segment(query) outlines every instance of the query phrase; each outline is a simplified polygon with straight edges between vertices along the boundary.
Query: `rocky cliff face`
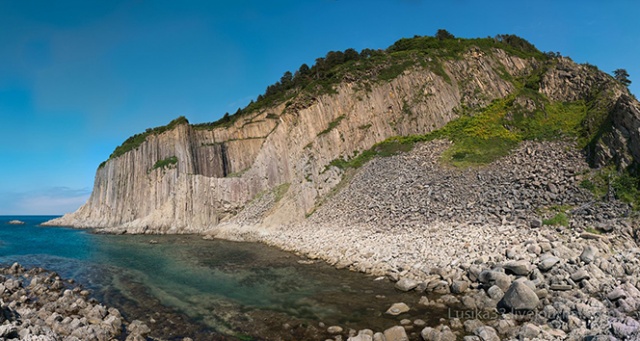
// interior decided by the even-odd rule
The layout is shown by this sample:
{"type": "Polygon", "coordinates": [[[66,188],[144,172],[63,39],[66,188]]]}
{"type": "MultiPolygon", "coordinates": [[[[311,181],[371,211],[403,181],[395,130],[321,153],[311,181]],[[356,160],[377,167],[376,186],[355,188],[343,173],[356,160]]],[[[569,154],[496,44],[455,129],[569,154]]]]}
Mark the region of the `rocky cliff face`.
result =
{"type": "Polygon", "coordinates": [[[50,222],[54,225],[106,228],[111,231],[126,231],[132,233],[179,233],[212,231],[223,225],[237,230],[245,223],[266,226],[302,220],[340,183],[344,171],[329,164],[337,158],[349,159],[391,136],[429,133],[460,116],[461,108],[482,107],[515,91],[514,80],[536,72],[541,73],[539,92],[554,101],[595,101],[595,94],[607,93],[599,98],[603,108],[609,112],[610,129],[601,131],[593,141],[596,164],[601,165],[613,160],[623,167],[636,164],[640,153],[640,110],[637,102],[609,76],[561,58],[543,69],[538,60],[520,58],[499,49],[488,51],[471,48],[459,58],[442,61],[442,72],[419,66],[410,68],[392,80],[369,83],[366,87],[359,82],[346,79],[336,86],[331,94],[297,99],[242,116],[230,126],[208,129],[182,124],[161,134],[149,135],[142,144],[118,157],[112,158],[97,170],[93,192],[88,202],[77,211],[50,222]]]}

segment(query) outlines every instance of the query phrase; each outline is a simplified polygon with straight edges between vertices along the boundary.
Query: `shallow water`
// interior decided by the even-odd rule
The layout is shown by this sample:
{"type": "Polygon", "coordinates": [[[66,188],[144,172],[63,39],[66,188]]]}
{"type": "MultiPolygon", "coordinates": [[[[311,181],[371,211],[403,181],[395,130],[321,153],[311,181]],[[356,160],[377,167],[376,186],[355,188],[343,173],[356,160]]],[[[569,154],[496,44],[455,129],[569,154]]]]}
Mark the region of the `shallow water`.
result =
{"type": "Polygon", "coordinates": [[[93,291],[95,297],[109,305],[119,308],[128,319],[140,319],[148,323],[154,331],[152,335],[166,339],[177,339],[188,336],[198,340],[223,339],[291,339],[323,337],[324,329],[317,326],[319,322],[356,329],[369,328],[381,330],[397,324],[401,318],[419,318],[430,322],[443,312],[428,312],[417,307],[418,295],[396,292],[388,281],[374,281],[372,277],[343,270],[337,270],[321,262],[310,264],[299,264],[300,257],[259,244],[204,240],[197,236],[144,236],[93,234],[85,230],[62,228],[38,227],[40,223],[54,217],[6,217],[0,217],[0,263],[9,264],[17,261],[26,266],[39,266],[55,271],[65,278],[72,278],[93,291]],[[414,308],[410,313],[395,317],[382,314],[391,303],[404,301],[414,308]],[[25,221],[26,225],[9,225],[5,223],[13,218],[25,221]]]}

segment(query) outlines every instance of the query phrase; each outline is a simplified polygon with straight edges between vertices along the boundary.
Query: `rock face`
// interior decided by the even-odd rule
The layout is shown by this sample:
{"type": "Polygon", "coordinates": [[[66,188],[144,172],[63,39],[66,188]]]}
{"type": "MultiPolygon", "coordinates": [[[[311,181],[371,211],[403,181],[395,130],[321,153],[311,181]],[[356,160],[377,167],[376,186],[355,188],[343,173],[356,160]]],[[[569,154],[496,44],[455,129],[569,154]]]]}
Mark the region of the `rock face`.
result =
{"type": "Polygon", "coordinates": [[[611,129],[607,132],[603,133],[595,146],[593,150],[593,164],[597,166],[602,166],[612,161],[622,169],[630,168],[638,170],[638,160],[640,160],[640,106],[637,100],[628,95],[624,94],[619,97],[610,111],[610,120],[609,124],[611,129]]]}
{"type": "MultiPolygon", "coordinates": [[[[464,107],[483,108],[493,100],[507,96],[516,90],[512,79],[525,76],[540,68],[536,59],[523,59],[496,48],[489,53],[471,49],[459,59],[442,61],[442,70],[418,66],[409,69],[390,81],[369,82],[366,87],[348,79],[337,85],[332,93],[311,98],[303,97],[242,116],[228,126],[212,128],[197,127],[185,123],[158,134],[151,134],[137,147],[119,156],[111,158],[98,169],[91,198],[79,210],[47,223],[53,225],[102,228],[112,232],[149,233],[208,233],[222,237],[251,239],[251,234],[260,233],[266,228],[303,220],[314,211],[342,180],[345,171],[331,164],[336,159],[349,159],[389,137],[429,133],[458,117],[464,107]]],[[[574,63],[564,57],[560,58],[541,75],[539,92],[555,101],[593,100],[592,93],[608,88],[608,96],[599,99],[603,108],[611,112],[612,131],[596,136],[591,149],[593,162],[598,165],[613,161],[622,166],[635,165],[640,155],[640,107],[627,90],[605,74],[574,63]]],[[[551,196],[563,195],[560,187],[548,187],[551,196]]]]}
{"type": "Polygon", "coordinates": [[[259,219],[267,223],[278,223],[284,220],[301,219],[314,208],[318,199],[330,191],[340,180],[342,171],[328,165],[334,159],[350,157],[391,136],[426,133],[439,128],[458,116],[455,109],[463,105],[487,105],[492,99],[504,97],[514,90],[514,86],[502,78],[496,69],[505,70],[514,75],[526,72],[533,63],[497,50],[494,56],[468,55],[463,59],[445,63],[447,79],[427,69],[417,68],[408,70],[391,81],[379,82],[366,91],[355,84],[347,82],[338,85],[334,94],[321,96],[302,103],[283,104],[244,116],[229,127],[201,129],[183,123],[158,135],[150,134],[140,146],[108,161],[98,169],[92,194],[88,202],[76,212],[50,222],[49,225],[67,225],[79,227],[99,227],[136,233],[166,233],[199,232],[209,230],[241,212],[249,201],[283,184],[292,184],[279,206],[268,210],[269,219],[259,219]],[[172,157],[178,158],[176,164],[155,168],[156,163],[172,157]],[[413,103],[410,109],[405,103],[413,103]]]}

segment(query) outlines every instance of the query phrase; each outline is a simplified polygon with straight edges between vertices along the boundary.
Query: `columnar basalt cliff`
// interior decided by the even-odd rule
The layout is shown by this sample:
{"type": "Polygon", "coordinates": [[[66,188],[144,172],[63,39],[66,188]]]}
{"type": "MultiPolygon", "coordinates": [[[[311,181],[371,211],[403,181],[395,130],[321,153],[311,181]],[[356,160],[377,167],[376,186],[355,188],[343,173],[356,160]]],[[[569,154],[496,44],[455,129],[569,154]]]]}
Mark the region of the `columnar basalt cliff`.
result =
{"type": "Polygon", "coordinates": [[[588,148],[594,165],[600,166],[613,162],[623,168],[636,165],[640,148],[640,112],[638,104],[623,86],[607,75],[590,66],[577,64],[566,58],[555,56],[541,58],[514,53],[512,48],[477,46],[471,41],[452,57],[444,57],[436,51],[412,55],[412,64],[391,77],[382,78],[383,70],[373,68],[364,74],[375,76],[366,78],[348,73],[327,92],[297,90],[285,100],[245,113],[226,124],[206,126],[191,125],[185,120],[174,121],[168,128],[146,134],[143,141],[118,155],[114,154],[97,171],[93,192],[88,202],[77,211],[50,222],[54,225],[104,228],[108,231],[136,233],[177,233],[214,231],[222,225],[231,230],[246,225],[266,227],[304,220],[335,190],[344,178],[345,170],[335,165],[336,160],[351,160],[389,137],[423,135],[440,130],[452,121],[482,110],[494,101],[511,97],[519,105],[533,111],[545,106],[523,95],[532,93],[550,103],[583,101],[588,110],[583,126],[591,140],[588,148]],[[252,206],[251,214],[242,212],[252,206]]]}

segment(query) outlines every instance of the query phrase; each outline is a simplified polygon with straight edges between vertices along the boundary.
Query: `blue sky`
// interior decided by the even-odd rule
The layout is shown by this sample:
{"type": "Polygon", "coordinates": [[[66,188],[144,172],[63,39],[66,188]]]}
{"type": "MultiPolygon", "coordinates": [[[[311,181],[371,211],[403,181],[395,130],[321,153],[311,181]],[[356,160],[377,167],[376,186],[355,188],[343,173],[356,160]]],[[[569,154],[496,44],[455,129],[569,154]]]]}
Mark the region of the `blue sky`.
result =
{"type": "Polygon", "coordinates": [[[337,0],[210,1],[116,0],[0,0],[0,162],[0,214],[60,214],[75,210],[88,198],[97,166],[126,138],[147,128],[165,124],[182,114],[193,123],[213,121],[244,106],[288,70],[295,71],[303,63],[311,64],[330,50],[385,48],[399,38],[433,34],[441,27],[460,37],[485,37],[507,32],[522,36],[544,51],[557,51],[579,62],[589,62],[610,73],[617,68],[627,68],[632,79],[631,92],[638,94],[640,67],[637,62],[640,49],[640,26],[637,22],[640,6],[633,1],[503,1],[337,0]]]}

